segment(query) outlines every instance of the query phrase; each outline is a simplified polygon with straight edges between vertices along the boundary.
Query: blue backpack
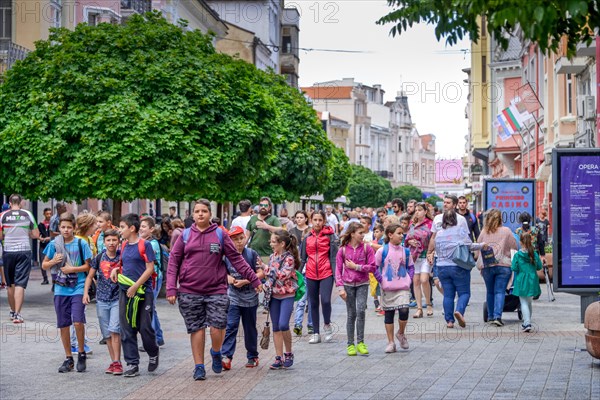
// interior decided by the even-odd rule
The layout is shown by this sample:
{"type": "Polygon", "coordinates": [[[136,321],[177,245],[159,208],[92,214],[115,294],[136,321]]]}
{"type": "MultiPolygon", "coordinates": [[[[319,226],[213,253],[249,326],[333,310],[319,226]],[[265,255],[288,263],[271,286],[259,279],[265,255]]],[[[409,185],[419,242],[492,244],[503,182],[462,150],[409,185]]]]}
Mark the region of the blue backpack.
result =
{"type": "MultiPolygon", "coordinates": [[[[182,238],[184,246],[184,249],[188,241],[190,236],[191,231],[191,227],[185,229],[182,234],[182,238]]],[[[223,230],[219,227],[217,227],[216,232],[216,233],[219,239],[221,246],[221,250],[223,253],[224,245],[223,234],[223,230]]]]}

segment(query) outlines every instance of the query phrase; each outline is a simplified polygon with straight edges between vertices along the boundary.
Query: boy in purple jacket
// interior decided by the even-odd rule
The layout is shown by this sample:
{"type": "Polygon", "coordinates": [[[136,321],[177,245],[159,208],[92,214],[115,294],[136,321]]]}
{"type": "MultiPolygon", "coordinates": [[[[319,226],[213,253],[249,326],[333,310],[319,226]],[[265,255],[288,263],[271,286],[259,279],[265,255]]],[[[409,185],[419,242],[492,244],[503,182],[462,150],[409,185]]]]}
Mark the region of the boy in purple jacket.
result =
{"type": "Polygon", "coordinates": [[[191,344],[195,365],[193,379],[203,381],[206,377],[204,365],[205,327],[210,326],[211,342],[212,370],[216,373],[222,373],[222,356],[220,351],[224,339],[229,301],[227,293],[227,270],[223,257],[226,256],[232,265],[252,286],[258,292],[262,291],[262,284],[252,269],[236,249],[232,241],[226,233],[211,221],[211,213],[210,202],[204,198],[196,202],[193,212],[194,224],[179,237],[171,250],[167,275],[167,300],[172,304],[179,303],[179,308],[185,322],[187,331],[191,336],[191,344]]]}

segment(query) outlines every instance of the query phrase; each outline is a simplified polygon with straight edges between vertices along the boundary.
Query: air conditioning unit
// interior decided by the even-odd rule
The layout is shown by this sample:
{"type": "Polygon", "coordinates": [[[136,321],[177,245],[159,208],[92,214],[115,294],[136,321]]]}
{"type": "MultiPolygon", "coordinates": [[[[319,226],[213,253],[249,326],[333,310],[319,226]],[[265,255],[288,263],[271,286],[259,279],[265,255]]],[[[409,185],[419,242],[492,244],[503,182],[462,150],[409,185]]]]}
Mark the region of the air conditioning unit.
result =
{"type": "Polygon", "coordinates": [[[586,98],[588,96],[582,95],[578,95],[577,98],[577,102],[576,106],[577,110],[577,118],[579,118],[583,119],[585,114],[586,98]]]}
{"type": "Polygon", "coordinates": [[[596,100],[594,96],[585,96],[584,103],[585,104],[584,109],[583,118],[586,120],[594,120],[596,116],[596,100]]]}

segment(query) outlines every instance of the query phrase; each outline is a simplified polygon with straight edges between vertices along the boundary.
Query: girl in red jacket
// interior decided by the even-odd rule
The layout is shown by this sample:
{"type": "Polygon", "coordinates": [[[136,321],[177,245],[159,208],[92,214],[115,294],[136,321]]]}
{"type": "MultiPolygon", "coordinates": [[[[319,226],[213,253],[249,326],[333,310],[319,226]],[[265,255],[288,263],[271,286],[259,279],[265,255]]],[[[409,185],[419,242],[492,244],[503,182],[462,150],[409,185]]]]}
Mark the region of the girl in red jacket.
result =
{"type": "Polygon", "coordinates": [[[326,219],[325,211],[316,210],[311,217],[312,229],[303,242],[301,248],[301,260],[305,267],[307,292],[314,326],[314,333],[309,341],[310,344],[321,343],[320,332],[319,297],[320,298],[324,322],[325,342],[330,342],[333,338],[333,330],[331,326],[331,298],[334,280],[334,274],[337,251],[336,237],[332,229],[325,225],[326,219]]]}

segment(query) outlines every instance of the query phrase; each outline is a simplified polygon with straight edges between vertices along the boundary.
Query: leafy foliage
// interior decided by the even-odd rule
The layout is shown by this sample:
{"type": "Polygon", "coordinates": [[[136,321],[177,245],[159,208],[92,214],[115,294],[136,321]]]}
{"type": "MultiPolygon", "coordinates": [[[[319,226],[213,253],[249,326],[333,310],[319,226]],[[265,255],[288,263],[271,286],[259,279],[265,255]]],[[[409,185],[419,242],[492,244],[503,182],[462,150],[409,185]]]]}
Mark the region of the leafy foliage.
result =
{"type": "Polygon", "coordinates": [[[392,192],[392,188],[389,181],[376,174],[367,168],[357,165],[351,165],[352,174],[349,183],[349,198],[351,207],[379,207],[383,205],[391,199],[392,192]]]}
{"type": "Polygon", "coordinates": [[[485,16],[487,28],[505,49],[508,47],[508,34],[512,34],[517,26],[521,26],[523,37],[537,43],[542,51],[550,50],[557,51],[562,36],[567,36],[567,50],[570,57],[575,54],[577,44],[583,41],[589,45],[594,37],[594,29],[600,28],[600,8],[597,0],[501,0],[388,0],[388,5],[395,9],[376,22],[380,24],[394,23],[390,33],[395,36],[400,34],[417,23],[423,22],[435,25],[435,35],[438,40],[445,36],[447,44],[453,45],[468,35],[472,41],[477,42],[481,36],[477,22],[478,17],[485,16]]]}
{"type": "Polygon", "coordinates": [[[393,189],[392,194],[392,198],[401,198],[406,205],[409,200],[413,199],[418,202],[422,201],[423,196],[422,191],[418,188],[412,185],[404,185],[393,189]]]}
{"type": "Polygon", "coordinates": [[[427,198],[425,201],[426,202],[436,207],[438,202],[443,202],[443,199],[435,195],[427,198]]]}
{"type": "Polygon", "coordinates": [[[125,25],[100,24],[97,28],[81,24],[72,31],[61,29],[53,30],[48,41],[37,42],[35,51],[8,71],[0,91],[0,139],[2,192],[18,192],[29,198],[80,200],[87,198],[111,198],[122,200],[141,198],[180,200],[203,197],[221,201],[270,195],[274,200],[293,199],[321,192],[329,184],[334,150],[317,120],[315,112],[296,89],[289,87],[281,76],[257,70],[253,65],[216,52],[210,36],[170,24],[156,12],[133,17],[125,25]]]}
{"type": "Polygon", "coordinates": [[[324,200],[326,202],[330,202],[338,197],[347,193],[348,189],[349,181],[352,171],[348,158],[342,149],[334,146],[332,157],[329,161],[329,168],[328,166],[329,175],[328,182],[323,192],[324,200]]]}

